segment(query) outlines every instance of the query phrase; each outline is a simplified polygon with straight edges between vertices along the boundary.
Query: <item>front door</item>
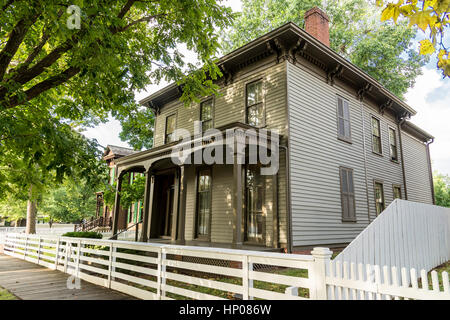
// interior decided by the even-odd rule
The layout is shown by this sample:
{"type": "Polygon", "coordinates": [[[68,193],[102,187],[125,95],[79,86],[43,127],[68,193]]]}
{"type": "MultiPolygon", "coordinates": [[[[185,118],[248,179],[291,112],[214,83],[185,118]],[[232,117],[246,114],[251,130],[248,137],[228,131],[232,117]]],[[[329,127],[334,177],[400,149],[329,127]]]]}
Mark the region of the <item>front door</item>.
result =
{"type": "Polygon", "coordinates": [[[166,207],[163,224],[163,237],[171,237],[172,229],[172,225],[174,202],[174,185],[170,185],[166,191],[166,207]]]}
{"type": "Polygon", "coordinates": [[[174,185],[175,181],[175,177],[173,173],[166,173],[164,174],[160,174],[156,176],[155,193],[155,214],[152,218],[152,224],[155,223],[155,231],[156,231],[153,235],[154,237],[167,239],[172,237],[172,223],[174,212],[174,200],[175,190],[174,185]]]}

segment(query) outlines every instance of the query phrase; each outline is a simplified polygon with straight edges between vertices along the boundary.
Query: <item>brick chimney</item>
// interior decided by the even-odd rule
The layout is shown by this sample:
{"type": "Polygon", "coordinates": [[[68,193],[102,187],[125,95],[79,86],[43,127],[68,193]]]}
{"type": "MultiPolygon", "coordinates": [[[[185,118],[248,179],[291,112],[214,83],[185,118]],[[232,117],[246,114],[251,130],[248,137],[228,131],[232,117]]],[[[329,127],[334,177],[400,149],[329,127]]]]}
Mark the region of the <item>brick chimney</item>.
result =
{"type": "Polygon", "coordinates": [[[313,7],[313,8],[309,10],[304,14],[305,26],[305,31],[317,39],[324,44],[329,47],[330,44],[329,39],[329,19],[326,13],[317,7],[313,7]]]}

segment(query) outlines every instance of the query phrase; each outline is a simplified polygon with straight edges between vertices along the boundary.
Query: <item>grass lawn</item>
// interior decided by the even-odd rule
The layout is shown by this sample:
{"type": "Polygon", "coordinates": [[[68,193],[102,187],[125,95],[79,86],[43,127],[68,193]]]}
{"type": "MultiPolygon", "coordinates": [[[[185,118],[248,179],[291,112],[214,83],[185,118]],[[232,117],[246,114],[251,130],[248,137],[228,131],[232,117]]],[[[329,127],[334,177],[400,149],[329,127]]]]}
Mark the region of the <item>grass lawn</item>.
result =
{"type": "Polygon", "coordinates": [[[1,287],[0,288],[0,300],[17,300],[19,299],[12,294],[6,290],[1,287]]]}

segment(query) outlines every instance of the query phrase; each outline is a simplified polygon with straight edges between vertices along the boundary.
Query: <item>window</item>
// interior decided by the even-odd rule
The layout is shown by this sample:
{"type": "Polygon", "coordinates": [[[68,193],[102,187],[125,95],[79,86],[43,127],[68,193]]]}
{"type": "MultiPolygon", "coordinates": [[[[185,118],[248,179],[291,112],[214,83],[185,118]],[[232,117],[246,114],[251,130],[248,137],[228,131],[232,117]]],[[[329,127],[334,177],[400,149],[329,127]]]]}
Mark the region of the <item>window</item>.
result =
{"type": "Polygon", "coordinates": [[[248,124],[254,126],[259,127],[264,125],[265,120],[263,100],[263,81],[258,81],[247,84],[246,91],[246,103],[247,107],[246,114],[248,124]]]}
{"type": "Polygon", "coordinates": [[[209,99],[209,100],[202,102],[200,106],[200,120],[202,123],[202,132],[204,132],[209,129],[213,128],[213,99],[209,99]]]}
{"type": "Polygon", "coordinates": [[[165,143],[169,143],[173,141],[174,141],[175,137],[174,134],[176,126],[176,115],[174,114],[166,117],[165,139],[165,143]]]}
{"type": "Polygon", "coordinates": [[[372,148],[373,152],[380,154],[382,154],[381,135],[380,124],[380,120],[374,117],[372,117],[372,148]]]}
{"type": "Polygon", "coordinates": [[[392,161],[398,161],[398,157],[397,144],[396,132],[393,128],[389,128],[389,133],[390,151],[390,156],[392,161]]]}
{"type": "Polygon", "coordinates": [[[385,208],[385,200],[384,196],[383,183],[379,182],[375,182],[375,198],[376,212],[378,216],[385,208]]]}
{"type": "Polygon", "coordinates": [[[197,189],[197,212],[196,233],[197,237],[208,237],[209,233],[210,224],[211,202],[211,173],[209,169],[205,169],[198,172],[197,189]]]}
{"type": "Polygon", "coordinates": [[[393,191],[394,199],[402,199],[402,197],[401,186],[399,185],[393,185],[393,191]]]}
{"type": "Polygon", "coordinates": [[[345,221],[352,221],[352,222],[356,221],[355,200],[354,188],[353,177],[353,170],[348,168],[341,167],[340,170],[341,197],[342,213],[342,220],[345,221]]]}
{"type": "Polygon", "coordinates": [[[348,141],[352,140],[351,139],[350,122],[350,116],[349,105],[348,101],[347,101],[340,97],[338,97],[337,113],[338,121],[338,138],[348,141]]]}
{"type": "Polygon", "coordinates": [[[248,241],[263,243],[264,239],[264,233],[265,221],[263,213],[264,195],[264,176],[260,176],[260,167],[253,165],[247,167],[246,172],[246,182],[245,180],[246,188],[246,237],[248,241]]]}

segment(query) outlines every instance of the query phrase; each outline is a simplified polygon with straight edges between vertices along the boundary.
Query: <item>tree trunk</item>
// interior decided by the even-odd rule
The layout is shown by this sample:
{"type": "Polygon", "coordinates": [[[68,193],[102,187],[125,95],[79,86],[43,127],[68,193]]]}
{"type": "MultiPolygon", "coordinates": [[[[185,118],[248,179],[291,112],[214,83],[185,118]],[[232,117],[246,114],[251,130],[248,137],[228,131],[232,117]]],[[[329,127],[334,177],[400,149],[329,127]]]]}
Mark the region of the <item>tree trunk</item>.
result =
{"type": "Polygon", "coordinates": [[[32,195],[32,185],[30,185],[29,192],[29,194],[27,204],[27,211],[26,230],[26,234],[35,234],[36,232],[36,213],[37,209],[36,204],[36,200],[33,200],[32,195]]]}

